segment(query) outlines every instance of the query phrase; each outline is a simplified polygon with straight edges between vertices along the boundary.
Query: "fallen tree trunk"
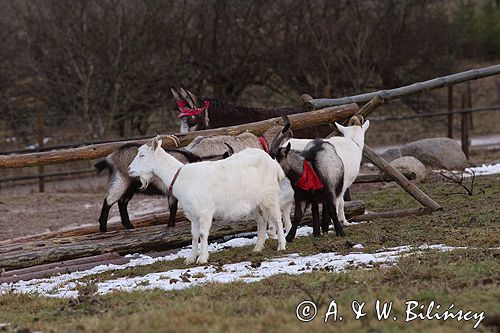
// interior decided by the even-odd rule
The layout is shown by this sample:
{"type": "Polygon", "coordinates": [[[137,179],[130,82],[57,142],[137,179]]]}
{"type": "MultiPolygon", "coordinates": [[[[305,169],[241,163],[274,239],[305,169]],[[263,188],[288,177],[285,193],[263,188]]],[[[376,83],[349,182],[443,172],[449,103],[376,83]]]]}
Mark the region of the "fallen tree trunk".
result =
{"type": "Polygon", "coordinates": [[[390,211],[378,212],[374,212],[361,215],[354,216],[348,220],[355,222],[366,221],[370,221],[379,218],[396,218],[403,217],[418,216],[422,215],[431,214],[432,212],[430,209],[421,207],[423,208],[416,208],[396,210],[390,211]]]}
{"type": "MultiPolygon", "coordinates": [[[[73,237],[89,234],[100,233],[99,228],[96,221],[95,225],[53,232],[49,232],[42,234],[26,236],[0,241],[0,247],[4,245],[39,240],[45,240],[54,238],[73,237]]],[[[158,225],[167,224],[169,217],[169,213],[161,213],[157,214],[153,214],[143,218],[132,220],[132,224],[137,228],[158,225]]],[[[359,175],[354,182],[356,184],[367,183],[388,182],[395,181],[392,177],[386,174],[376,174],[374,175],[359,175]]],[[[108,231],[124,230],[124,228],[122,224],[118,222],[108,224],[108,231]]],[[[180,223],[189,222],[181,210],[178,210],[176,218],[176,223],[180,223]]],[[[402,174],[409,180],[415,180],[417,175],[413,172],[407,172],[402,174]]]]}
{"type": "MultiPolygon", "coordinates": [[[[114,252],[119,254],[138,253],[175,249],[191,244],[191,227],[186,223],[173,228],[167,228],[162,225],[126,230],[115,231],[103,233],[30,242],[19,244],[11,244],[0,247],[0,271],[5,271],[44,264],[114,252]]],[[[214,221],[210,233],[210,240],[219,239],[225,236],[255,231],[257,225],[252,221],[237,221],[233,222],[219,221],[214,221]]],[[[346,202],[345,210],[350,216],[362,214],[365,210],[364,203],[359,201],[346,202]]]]}
{"type": "MultiPolygon", "coordinates": [[[[52,151],[19,155],[4,155],[0,156],[0,168],[19,168],[42,165],[57,164],[73,161],[86,160],[90,160],[106,156],[124,144],[134,142],[144,144],[149,140],[128,141],[124,141],[92,145],[78,148],[52,151]]],[[[169,147],[184,146],[188,144],[198,136],[229,135],[236,135],[245,132],[250,132],[261,136],[266,130],[275,125],[284,123],[282,118],[278,117],[257,122],[246,124],[214,129],[193,132],[184,134],[166,135],[161,136],[163,140],[163,147],[169,147]]],[[[321,124],[344,120],[357,112],[359,108],[356,104],[343,105],[343,106],[327,108],[326,109],[289,115],[290,122],[293,129],[298,129],[312,127],[321,124]]]]}

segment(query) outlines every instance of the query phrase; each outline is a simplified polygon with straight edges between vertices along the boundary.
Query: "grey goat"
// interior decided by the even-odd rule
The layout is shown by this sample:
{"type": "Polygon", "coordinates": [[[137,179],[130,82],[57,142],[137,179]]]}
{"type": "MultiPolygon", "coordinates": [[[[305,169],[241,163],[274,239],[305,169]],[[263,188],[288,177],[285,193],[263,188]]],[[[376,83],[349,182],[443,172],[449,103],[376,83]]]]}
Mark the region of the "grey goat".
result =
{"type": "Polygon", "coordinates": [[[290,144],[285,147],[280,147],[286,137],[286,133],[278,133],[271,143],[270,153],[280,164],[291,183],[294,191],[295,211],[291,228],[286,237],[287,242],[291,242],[295,237],[297,228],[307,204],[311,204],[313,219],[313,236],[319,236],[321,230],[326,233],[329,227],[329,219],[324,219],[320,229],[319,206],[320,202],[333,221],[337,236],[346,236],[338,219],[335,206],[335,198],[340,195],[343,187],[344,170],[343,163],[332,144],[320,139],[314,140],[307,144],[303,152],[293,151],[290,144]]]}

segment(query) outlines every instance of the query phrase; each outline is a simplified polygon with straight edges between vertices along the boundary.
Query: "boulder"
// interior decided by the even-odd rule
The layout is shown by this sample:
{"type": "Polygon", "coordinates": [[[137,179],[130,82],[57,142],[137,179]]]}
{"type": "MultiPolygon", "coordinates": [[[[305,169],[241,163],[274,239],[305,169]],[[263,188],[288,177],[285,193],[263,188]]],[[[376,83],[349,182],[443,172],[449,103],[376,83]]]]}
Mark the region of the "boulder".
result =
{"type": "Polygon", "coordinates": [[[426,174],[426,168],[424,164],[413,156],[405,156],[396,159],[390,163],[392,166],[401,172],[414,172],[416,175],[416,181],[421,181],[425,178],[426,174]]]}
{"type": "Polygon", "coordinates": [[[381,154],[380,156],[385,160],[388,162],[390,162],[401,157],[402,157],[401,151],[399,147],[395,148],[388,149],[381,154]]]}
{"type": "Polygon", "coordinates": [[[426,165],[435,168],[454,170],[462,170],[466,167],[467,159],[460,146],[457,142],[449,138],[429,138],[409,143],[401,147],[401,152],[403,156],[412,156],[416,158],[426,165]]]}

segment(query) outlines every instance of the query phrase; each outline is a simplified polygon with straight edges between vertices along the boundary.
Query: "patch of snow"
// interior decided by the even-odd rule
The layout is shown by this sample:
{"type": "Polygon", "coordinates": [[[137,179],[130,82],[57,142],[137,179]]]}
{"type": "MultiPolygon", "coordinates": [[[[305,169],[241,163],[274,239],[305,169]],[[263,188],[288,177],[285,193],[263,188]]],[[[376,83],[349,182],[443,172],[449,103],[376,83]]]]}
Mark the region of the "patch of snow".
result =
{"type": "MultiPolygon", "coordinates": [[[[152,273],[142,276],[111,279],[97,284],[98,294],[104,294],[114,291],[125,291],[155,289],[170,290],[179,290],[202,284],[215,282],[226,283],[241,281],[249,283],[258,281],[277,274],[300,274],[320,270],[335,272],[340,272],[351,266],[364,265],[369,268],[378,263],[387,264],[392,264],[402,256],[416,250],[432,249],[443,251],[458,249],[441,244],[437,245],[424,245],[419,247],[409,246],[403,246],[391,248],[373,253],[364,253],[358,252],[342,255],[332,252],[306,256],[301,256],[296,253],[263,262],[257,267],[248,261],[218,266],[210,265],[179,269],[174,269],[164,272],[152,273]]],[[[189,255],[190,250],[186,248],[177,253],[155,259],[142,255],[125,265],[105,265],[96,267],[90,270],[42,279],[37,279],[9,284],[1,284],[0,289],[0,294],[8,292],[25,293],[34,293],[51,297],[78,297],[77,283],[68,281],[111,269],[121,269],[154,262],[158,260],[171,260],[189,255]]],[[[232,239],[230,244],[211,244],[211,252],[230,246],[235,247],[249,245],[249,239],[232,239]]],[[[309,231],[301,231],[305,234],[309,231]]],[[[253,243],[257,240],[253,238],[253,243]]]]}
{"type": "Polygon", "coordinates": [[[482,175],[499,174],[500,172],[500,163],[497,164],[489,165],[484,164],[481,166],[466,168],[464,176],[469,177],[470,177],[474,174],[469,170],[473,170],[477,177],[478,176],[482,175]]]}
{"type": "Polygon", "coordinates": [[[363,249],[364,248],[363,244],[356,244],[351,248],[358,249],[363,249]]]}
{"type": "Polygon", "coordinates": [[[92,207],[94,205],[90,204],[85,204],[82,206],[86,209],[88,209],[92,207]]]}

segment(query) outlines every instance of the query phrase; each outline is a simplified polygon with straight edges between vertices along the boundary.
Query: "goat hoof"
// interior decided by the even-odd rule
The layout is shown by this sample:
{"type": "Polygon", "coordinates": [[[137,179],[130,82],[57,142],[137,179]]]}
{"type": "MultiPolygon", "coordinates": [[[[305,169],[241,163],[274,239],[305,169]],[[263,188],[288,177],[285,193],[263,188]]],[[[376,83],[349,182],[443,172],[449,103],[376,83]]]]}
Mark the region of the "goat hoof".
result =
{"type": "Polygon", "coordinates": [[[208,257],[204,257],[200,256],[196,261],[197,264],[206,264],[208,261],[208,257]]]}
{"type": "Polygon", "coordinates": [[[286,250],[286,246],[284,244],[283,246],[279,245],[277,251],[285,251],[286,250]]]}
{"type": "Polygon", "coordinates": [[[191,256],[185,259],[185,264],[187,265],[194,264],[196,261],[196,257],[191,256]]]}
{"type": "Polygon", "coordinates": [[[175,227],[175,223],[172,224],[168,223],[167,226],[169,228],[175,227]]]}
{"type": "Polygon", "coordinates": [[[107,232],[107,228],[101,228],[99,229],[101,233],[107,232]]]}
{"type": "Polygon", "coordinates": [[[263,246],[255,246],[253,250],[253,252],[261,252],[263,250],[263,246]]]}
{"type": "Polygon", "coordinates": [[[291,237],[289,237],[287,234],[286,238],[285,238],[288,243],[294,242],[293,241],[294,237],[289,236],[291,237]]]}

